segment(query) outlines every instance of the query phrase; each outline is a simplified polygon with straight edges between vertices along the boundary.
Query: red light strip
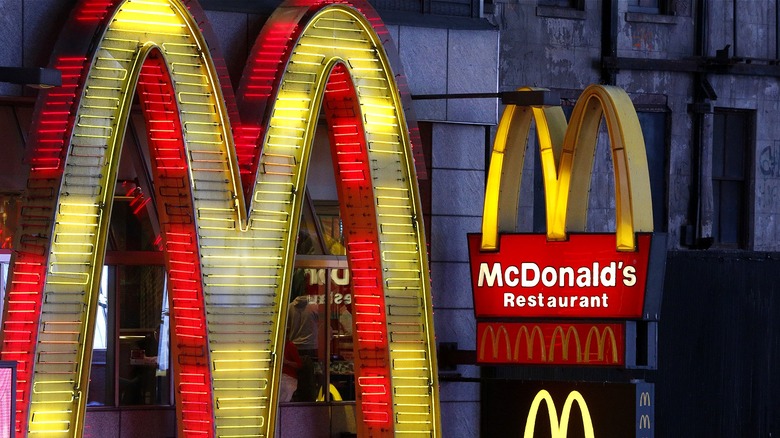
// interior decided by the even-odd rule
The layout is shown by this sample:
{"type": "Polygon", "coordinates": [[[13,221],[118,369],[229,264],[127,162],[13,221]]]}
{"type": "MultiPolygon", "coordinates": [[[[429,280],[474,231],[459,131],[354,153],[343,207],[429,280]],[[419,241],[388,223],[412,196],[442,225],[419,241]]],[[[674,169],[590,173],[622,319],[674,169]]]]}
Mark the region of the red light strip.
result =
{"type": "Polygon", "coordinates": [[[77,92],[82,82],[82,78],[88,65],[88,59],[84,57],[59,57],[53,66],[61,72],[63,85],[54,89],[50,90],[46,96],[39,118],[36,140],[33,147],[33,155],[31,159],[31,172],[36,173],[57,172],[61,171],[67,142],[72,131],[73,115],[77,105],[76,98],[77,92]]]}
{"type": "Polygon", "coordinates": [[[259,164],[264,131],[264,126],[248,124],[245,122],[266,120],[266,111],[271,108],[271,96],[276,94],[275,91],[290,53],[293,41],[299,31],[297,22],[275,22],[264,26],[248,58],[237,95],[237,102],[244,122],[234,129],[237,158],[246,200],[250,202],[259,164]]]}
{"type": "Polygon", "coordinates": [[[89,22],[100,23],[108,14],[110,9],[113,5],[114,1],[102,0],[86,0],[77,7],[75,14],[75,19],[81,22],[89,22]]]}
{"type": "Polygon", "coordinates": [[[38,336],[41,306],[46,269],[46,262],[50,248],[50,236],[58,188],[63,169],[64,160],[73,126],[73,120],[78,104],[77,95],[89,65],[88,59],[83,56],[58,56],[52,65],[62,73],[62,86],[44,91],[39,104],[37,118],[37,128],[31,137],[31,168],[27,186],[28,195],[20,208],[19,239],[11,265],[7,289],[8,301],[4,311],[0,359],[17,362],[16,407],[15,431],[17,436],[25,435],[29,406],[33,367],[38,336]]]}
{"type": "MultiPolygon", "coordinates": [[[[179,430],[185,435],[213,436],[213,412],[210,371],[206,345],[207,332],[198,248],[184,141],[170,75],[159,53],[153,53],[144,63],[140,74],[137,91],[146,123],[148,140],[154,176],[160,194],[156,199],[160,219],[162,242],[167,263],[170,312],[171,342],[176,392],[176,405],[179,430]]],[[[142,208],[150,199],[145,199],[138,208],[142,208]]]]}
{"type": "Polygon", "coordinates": [[[347,255],[353,278],[353,300],[354,324],[356,336],[355,347],[358,413],[363,436],[392,436],[392,395],[390,391],[390,375],[387,325],[377,229],[377,222],[367,149],[360,110],[355,89],[349,74],[343,64],[337,64],[331,73],[326,87],[323,108],[328,123],[332,154],[346,238],[347,255]]]}
{"type": "Polygon", "coordinates": [[[38,329],[38,318],[42,293],[43,280],[45,275],[45,256],[22,251],[30,248],[23,244],[16,258],[13,268],[10,272],[10,280],[8,284],[8,295],[3,328],[2,360],[13,361],[17,362],[16,417],[16,429],[18,435],[26,423],[26,417],[28,406],[32,369],[31,364],[34,358],[34,350],[38,329]]]}

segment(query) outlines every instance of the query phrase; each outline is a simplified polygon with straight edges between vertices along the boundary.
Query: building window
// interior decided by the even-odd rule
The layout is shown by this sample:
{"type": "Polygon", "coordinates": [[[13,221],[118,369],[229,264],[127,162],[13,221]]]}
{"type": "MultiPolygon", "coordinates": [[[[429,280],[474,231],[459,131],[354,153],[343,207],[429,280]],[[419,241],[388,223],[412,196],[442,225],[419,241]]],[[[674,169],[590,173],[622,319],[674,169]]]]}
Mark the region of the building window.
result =
{"type": "Polygon", "coordinates": [[[114,198],[108,230],[108,239],[104,266],[99,287],[88,401],[90,407],[159,406],[171,406],[174,402],[170,365],[167,282],[160,236],[160,226],[153,198],[155,194],[143,151],[148,150],[143,119],[140,114],[134,113],[131,117],[119,164],[119,176],[114,192],[114,198]]]}
{"type": "Polygon", "coordinates": [[[717,109],[714,115],[713,128],[712,177],[713,201],[713,237],[715,245],[722,247],[745,248],[748,240],[749,200],[749,151],[753,141],[753,112],[747,111],[717,109]]]}
{"type": "Polygon", "coordinates": [[[584,2],[581,0],[539,0],[538,5],[541,6],[553,7],[568,8],[582,10],[584,6],[584,2]]]}
{"type": "Polygon", "coordinates": [[[89,406],[173,405],[172,383],[169,368],[169,334],[165,280],[165,270],[163,265],[137,265],[112,264],[104,266],[100,286],[88,402],[89,406]]]}
{"type": "Polygon", "coordinates": [[[628,11],[633,12],[653,14],[667,14],[668,12],[667,2],[664,0],[628,0],[628,11]]]}
{"type": "Polygon", "coordinates": [[[353,345],[352,330],[352,287],[350,271],[348,270],[338,203],[326,201],[311,202],[307,200],[298,239],[296,265],[291,284],[287,321],[287,337],[289,341],[285,347],[285,363],[297,363],[297,370],[289,369],[289,375],[297,379],[289,382],[290,388],[286,391],[284,378],[279,400],[283,402],[315,402],[350,401],[355,400],[353,345]]]}
{"type": "Polygon", "coordinates": [[[666,200],[666,172],[668,112],[663,108],[637,108],[637,113],[644,139],[645,144],[652,199],[654,231],[666,231],[667,227],[666,200]]]}

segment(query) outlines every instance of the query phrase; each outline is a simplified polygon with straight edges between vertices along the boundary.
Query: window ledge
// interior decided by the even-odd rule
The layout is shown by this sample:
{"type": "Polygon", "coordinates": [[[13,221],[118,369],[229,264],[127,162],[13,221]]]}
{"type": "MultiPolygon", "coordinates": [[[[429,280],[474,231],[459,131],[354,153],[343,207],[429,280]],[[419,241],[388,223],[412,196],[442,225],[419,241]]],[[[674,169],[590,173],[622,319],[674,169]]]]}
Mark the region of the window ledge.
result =
{"type": "Polygon", "coordinates": [[[536,15],[540,17],[559,18],[577,20],[586,20],[586,11],[572,8],[567,8],[551,6],[537,6],[536,11],[536,15]]]}
{"type": "Polygon", "coordinates": [[[625,12],[625,21],[628,22],[644,23],[663,24],[674,25],[679,23],[679,17],[672,15],[657,14],[637,12],[625,12]]]}

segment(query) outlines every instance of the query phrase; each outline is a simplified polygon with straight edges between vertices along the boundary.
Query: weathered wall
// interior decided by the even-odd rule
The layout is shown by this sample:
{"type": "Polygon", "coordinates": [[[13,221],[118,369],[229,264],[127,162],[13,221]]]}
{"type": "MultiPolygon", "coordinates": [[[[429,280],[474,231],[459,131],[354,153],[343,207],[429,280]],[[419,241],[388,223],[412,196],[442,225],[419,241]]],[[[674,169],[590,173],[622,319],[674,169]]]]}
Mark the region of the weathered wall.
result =
{"type": "Polygon", "coordinates": [[[780,388],[780,379],[776,370],[780,354],[780,327],[776,316],[780,310],[776,277],[780,264],[777,253],[754,253],[748,256],[732,252],[686,252],[669,253],[661,322],[659,328],[659,365],[656,388],[657,406],[656,436],[664,437],[671,436],[768,437],[780,434],[780,407],[775,396],[780,388]]]}
{"type": "MultiPolygon", "coordinates": [[[[0,0],[0,61],[0,65],[15,67],[39,67],[46,66],[53,46],[59,34],[59,30],[67,17],[75,2],[74,0],[0,0]]],[[[19,85],[0,83],[0,96],[35,95],[34,90],[26,89],[19,85]]]]}
{"type": "MultiPolygon", "coordinates": [[[[711,102],[715,109],[740,109],[752,112],[755,122],[750,132],[755,141],[749,144],[749,237],[746,251],[690,251],[680,243],[682,227],[696,224],[693,200],[698,146],[693,132],[695,116],[688,107],[695,99],[696,76],[691,72],[669,64],[654,71],[621,70],[616,73],[616,84],[629,92],[635,102],[660,102],[669,115],[665,195],[670,249],[678,249],[669,255],[659,336],[659,368],[653,379],[657,379],[657,436],[765,436],[777,433],[778,406],[772,401],[778,384],[772,371],[777,355],[777,338],[773,336],[773,309],[777,308],[771,272],[777,265],[776,254],[756,251],[780,251],[780,89],[777,74],[729,74],[727,67],[709,70],[706,77],[718,98],[711,102]]],[[[742,67],[777,65],[779,59],[777,0],[675,0],[673,17],[628,12],[627,0],[617,0],[617,57],[685,61],[697,60],[696,5],[706,4],[704,57],[715,57],[716,51],[731,46],[724,62],[742,67]]],[[[529,0],[497,1],[493,20],[501,28],[500,87],[503,91],[527,84],[574,90],[601,79],[602,1],[586,0],[584,11],[568,13],[537,7],[537,1],[529,0]]],[[[602,150],[597,151],[592,198],[610,192],[609,157],[602,150]]],[[[589,226],[611,229],[614,205],[591,201],[589,226]]],[[[706,126],[701,152],[706,161],[712,154],[712,124],[706,126]]],[[[704,168],[701,194],[711,193],[711,171],[704,168]]],[[[712,208],[705,198],[702,209],[712,208]]]]}
{"type": "MultiPolygon", "coordinates": [[[[480,231],[484,193],[486,141],[489,127],[497,123],[497,99],[415,100],[416,114],[419,120],[431,121],[431,208],[429,236],[433,299],[437,342],[456,342],[461,349],[475,349],[474,334],[476,330],[469,277],[466,233],[480,231]]],[[[396,28],[400,56],[413,95],[426,94],[487,93],[497,91],[499,33],[493,30],[458,30],[403,26],[391,26],[391,34],[396,28]]],[[[443,437],[466,438],[479,436],[479,385],[475,383],[451,382],[443,381],[440,386],[442,402],[443,437]]],[[[462,365],[456,371],[465,377],[479,377],[479,367],[462,365]]]]}
{"type": "MultiPolygon", "coordinates": [[[[602,1],[586,0],[583,11],[569,11],[558,8],[540,7],[535,0],[497,1],[491,20],[501,27],[499,88],[506,91],[527,84],[567,90],[577,90],[601,80],[602,1]]],[[[780,88],[776,77],[738,76],[715,72],[707,75],[718,98],[713,103],[714,107],[744,109],[755,112],[755,144],[748,153],[754,165],[750,178],[752,193],[750,200],[750,235],[747,249],[764,250],[780,250],[780,223],[774,218],[780,211],[780,141],[780,125],[777,114],[780,88]]],[[[665,70],[647,71],[620,70],[616,75],[616,85],[626,89],[636,101],[646,96],[660,97],[669,113],[666,190],[667,224],[655,224],[658,229],[667,228],[670,248],[683,248],[680,242],[682,226],[696,225],[690,193],[696,170],[694,148],[693,117],[688,108],[694,98],[695,77],[692,73],[669,67],[665,70]]],[[[617,56],[629,58],[679,60],[696,59],[695,0],[679,0],[672,2],[674,15],[661,16],[629,12],[626,0],[617,0],[617,56]]],[[[777,38],[776,1],[738,1],[736,9],[732,0],[703,2],[707,5],[706,56],[715,56],[717,50],[730,44],[732,56],[758,59],[750,62],[761,64],[778,57],[777,38]]],[[[605,231],[615,226],[610,205],[592,204],[590,224],[605,231]]],[[[593,186],[596,194],[611,184],[608,162],[595,165],[593,186]]],[[[708,131],[703,154],[707,155],[712,133],[708,131]]],[[[703,183],[708,184],[709,171],[705,169],[703,183]]],[[[603,161],[607,155],[599,151],[597,156],[603,161]]],[[[524,197],[532,196],[529,189],[522,192],[524,197]]],[[[711,188],[704,187],[702,192],[706,197],[711,188]]],[[[703,203],[705,209],[710,208],[711,201],[703,203]]]]}

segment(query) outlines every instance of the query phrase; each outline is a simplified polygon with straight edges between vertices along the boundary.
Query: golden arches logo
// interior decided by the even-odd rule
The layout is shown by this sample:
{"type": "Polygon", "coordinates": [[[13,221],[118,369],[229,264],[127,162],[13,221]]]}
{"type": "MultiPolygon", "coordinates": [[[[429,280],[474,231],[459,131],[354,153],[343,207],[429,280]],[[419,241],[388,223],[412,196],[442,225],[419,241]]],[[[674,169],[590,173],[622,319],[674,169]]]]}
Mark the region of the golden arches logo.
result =
{"type": "Polygon", "coordinates": [[[568,127],[562,108],[558,106],[541,108],[508,105],[503,114],[498,128],[491,158],[484,205],[481,249],[485,251],[497,250],[499,232],[514,230],[517,223],[518,199],[527,140],[531,122],[535,121],[540,150],[540,158],[544,181],[547,217],[547,236],[549,240],[564,240],[568,231],[585,231],[591,170],[601,119],[605,121],[609,135],[615,181],[616,211],[616,245],[619,251],[632,251],[636,248],[634,232],[653,230],[651,197],[645,145],[636,112],[627,94],[622,90],[614,86],[591,85],[584,90],[574,107],[568,127]]]}
{"type": "Polygon", "coordinates": [[[644,414],[640,416],[639,424],[638,428],[640,429],[638,430],[648,430],[652,429],[651,424],[650,416],[646,414],[644,414]]]}
{"type": "Polygon", "coordinates": [[[531,404],[526,422],[524,433],[524,438],[533,438],[538,414],[539,407],[542,403],[546,404],[550,426],[551,434],[551,438],[566,438],[567,436],[572,407],[575,401],[578,405],[581,413],[585,437],[588,438],[594,438],[595,434],[591,417],[586,402],[581,394],[577,391],[570,392],[565,401],[562,409],[560,419],[552,397],[547,390],[543,389],[537,393],[531,404]]]}
{"type": "Polygon", "coordinates": [[[272,15],[256,43],[235,101],[218,55],[200,29],[208,27],[195,0],[81,0],[64,30],[53,63],[63,74],[63,87],[43,92],[37,105],[32,166],[3,322],[3,359],[19,362],[17,435],[80,436],[83,428],[99,276],[103,261],[120,153],[132,100],[137,94],[145,118],[169,282],[178,429],[182,434],[268,436],[274,433],[286,307],[313,135],[321,106],[328,122],[346,236],[347,255],[354,278],[357,392],[360,436],[392,436],[398,432],[439,436],[438,391],[426,253],[409,132],[398,87],[377,30],[385,30],[369,6],[295,1],[284,4],[272,15]]]}
{"type": "Polygon", "coordinates": [[[586,361],[590,359],[591,340],[595,340],[597,347],[597,360],[603,361],[607,338],[608,335],[612,346],[612,360],[613,364],[618,362],[617,344],[614,332],[611,327],[607,326],[601,333],[594,325],[589,331],[586,339],[585,348],[585,355],[586,361]]]}
{"type": "MultiPolygon", "coordinates": [[[[550,347],[549,360],[554,361],[554,348],[556,344],[556,338],[559,336],[561,340],[562,357],[565,362],[568,358],[569,342],[571,337],[573,336],[576,343],[576,362],[582,362],[580,339],[576,327],[570,325],[565,332],[561,326],[557,326],[553,332],[552,338],[550,342],[550,347]]],[[[597,327],[592,327],[590,332],[594,331],[598,332],[597,327]]],[[[586,350],[585,359],[590,358],[586,350]]],[[[589,347],[586,343],[586,349],[589,347]]]]}
{"type": "Polygon", "coordinates": [[[529,359],[532,357],[533,353],[534,342],[538,335],[540,348],[541,360],[546,362],[545,351],[545,344],[543,335],[541,330],[538,326],[534,326],[531,330],[530,335],[526,325],[523,325],[519,330],[515,342],[515,350],[513,356],[513,360],[517,361],[520,353],[520,345],[521,335],[525,335],[526,345],[526,352],[529,359]]]}
{"type": "Polygon", "coordinates": [[[481,334],[478,347],[478,360],[489,362],[501,361],[502,351],[505,363],[539,363],[616,364],[621,363],[619,343],[612,325],[600,325],[578,324],[578,325],[510,323],[505,324],[491,323],[480,323],[481,334]],[[583,345],[581,342],[580,329],[589,331],[583,345]],[[569,357],[571,342],[575,347],[575,356],[572,362],[569,357]],[[561,359],[557,361],[555,353],[560,346],[561,359]],[[607,346],[611,352],[607,358],[607,346]],[[525,351],[521,349],[525,341],[525,351]],[[596,352],[590,351],[595,346],[596,352]],[[535,356],[538,350],[539,356],[535,356]]]}
{"type": "Polygon", "coordinates": [[[491,324],[484,331],[480,342],[479,353],[479,358],[480,360],[484,359],[486,342],[489,335],[491,342],[493,355],[491,356],[497,360],[500,350],[499,348],[502,335],[505,342],[505,352],[508,360],[512,350],[511,350],[509,335],[505,326],[501,325],[496,332],[491,324]]]}
{"type": "Polygon", "coordinates": [[[642,391],[640,395],[640,397],[639,406],[642,407],[646,406],[648,407],[652,406],[651,403],[651,397],[650,393],[646,391],[642,391]]]}

